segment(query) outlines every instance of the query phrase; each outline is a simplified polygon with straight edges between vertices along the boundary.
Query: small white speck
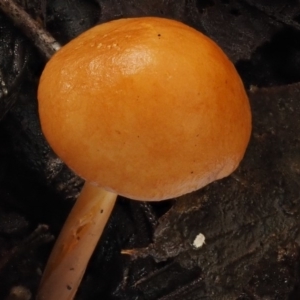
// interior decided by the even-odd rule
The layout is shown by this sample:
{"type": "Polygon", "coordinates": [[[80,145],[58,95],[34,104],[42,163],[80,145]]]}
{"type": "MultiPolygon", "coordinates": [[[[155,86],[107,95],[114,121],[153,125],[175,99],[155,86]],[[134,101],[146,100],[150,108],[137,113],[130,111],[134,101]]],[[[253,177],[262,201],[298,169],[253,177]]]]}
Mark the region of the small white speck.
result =
{"type": "Polygon", "coordinates": [[[193,244],[193,245],[195,248],[199,248],[203,246],[205,243],[205,236],[201,233],[199,233],[195,238],[193,244]]]}

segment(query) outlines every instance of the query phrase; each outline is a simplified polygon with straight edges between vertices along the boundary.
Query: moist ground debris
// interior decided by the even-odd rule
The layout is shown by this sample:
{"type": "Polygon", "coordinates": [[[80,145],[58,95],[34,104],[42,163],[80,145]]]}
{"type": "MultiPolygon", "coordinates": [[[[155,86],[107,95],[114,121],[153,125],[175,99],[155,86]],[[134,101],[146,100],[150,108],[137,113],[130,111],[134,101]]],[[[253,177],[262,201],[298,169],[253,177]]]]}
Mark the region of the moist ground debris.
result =
{"type": "MultiPolygon", "coordinates": [[[[159,16],[180,20],[207,34],[221,46],[236,65],[248,90],[253,114],[253,133],[245,158],[237,171],[231,176],[194,193],[162,203],[152,204],[140,204],[120,197],[109,223],[89,265],[76,299],[152,300],[245,299],[300,299],[299,239],[300,125],[300,64],[299,24],[300,4],[296,1],[208,0],[204,1],[192,0],[169,1],[107,0],[31,1],[19,1],[27,11],[63,44],[95,24],[119,18],[138,16],[159,16]],[[200,233],[205,236],[205,243],[197,248],[193,242],[200,233]],[[122,249],[135,249],[133,257],[120,254],[122,249]]],[[[54,154],[44,139],[40,129],[37,113],[36,91],[39,77],[45,61],[35,48],[33,43],[4,14],[0,14],[0,144],[0,299],[12,299],[17,289],[22,291],[16,299],[34,299],[42,273],[53,244],[52,236],[56,237],[83,183],[54,154]]]]}

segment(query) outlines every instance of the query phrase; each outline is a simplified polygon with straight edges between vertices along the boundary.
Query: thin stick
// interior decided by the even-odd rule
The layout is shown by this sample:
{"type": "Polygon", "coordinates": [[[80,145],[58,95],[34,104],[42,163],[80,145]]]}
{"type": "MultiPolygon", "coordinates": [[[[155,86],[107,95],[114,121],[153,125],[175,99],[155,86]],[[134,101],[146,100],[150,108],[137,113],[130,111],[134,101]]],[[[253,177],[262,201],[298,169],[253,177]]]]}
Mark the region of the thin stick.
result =
{"type": "Polygon", "coordinates": [[[107,222],[110,216],[116,200],[117,195],[98,187],[93,186],[86,182],[81,193],[74,206],[59,236],[53,249],[44,272],[37,298],[39,300],[56,300],[61,299],[68,300],[72,299],[75,295],[84,273],[88,262],[91,256],[107,222]]]}
{"type": "Polygon", "coordinates": [[[24,11],[24,9],[12,0],[0,0],[0,8],[9,18],[13,20],[14,24],[21,30],[22,30],[25,35],[33,41],[36,46],[43,54],[49,60],[55,52],[61,48],[61,45],[45,30],[43,28],[39,23],[32,19],[30,15],[24,11]]]}

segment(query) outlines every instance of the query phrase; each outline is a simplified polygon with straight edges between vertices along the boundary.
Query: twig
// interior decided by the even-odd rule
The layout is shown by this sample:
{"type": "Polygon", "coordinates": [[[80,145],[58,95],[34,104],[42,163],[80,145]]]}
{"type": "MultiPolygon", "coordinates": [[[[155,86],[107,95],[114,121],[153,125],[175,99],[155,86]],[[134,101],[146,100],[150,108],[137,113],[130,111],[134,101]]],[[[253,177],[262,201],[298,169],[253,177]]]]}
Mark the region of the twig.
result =
{"type": "Polygon", "coordinates": [[[20,29],[22,30],[25,35],[33,41],[37,48],[41,51],[44,56],[48,59],[58,50],[60,49],[61,45],[46,31],[42,27],[39,23],[32,19],[28,13],[24,11],[24,9],[12,0],[0,0],[0,8],[9,18],[13,20],[14,24],[20,29]]]}

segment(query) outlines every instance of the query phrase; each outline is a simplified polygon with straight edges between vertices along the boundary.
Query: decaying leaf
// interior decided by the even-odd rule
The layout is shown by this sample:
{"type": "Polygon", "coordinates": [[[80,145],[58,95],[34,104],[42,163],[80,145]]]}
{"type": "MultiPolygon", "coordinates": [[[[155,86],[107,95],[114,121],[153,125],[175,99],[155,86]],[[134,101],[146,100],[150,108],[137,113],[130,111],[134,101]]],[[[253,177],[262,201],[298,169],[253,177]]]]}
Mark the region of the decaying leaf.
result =
{"type": "Polygon", "coordinates": [[[284,266],[287,280],[279,298],[278,290],[267,286],[276,287],[280,282],[266,282],[264,288],[269,299],[287,299],[294,289],[296,283],[299,279],[298,270],[300,234],[299,222],[300,210],[300,134],[300,101],[300,84],[266,89],[251,88],[250,95],[253,114],[253,134],[247,153],[239,169],[229,178],[216,182],[201,190],[178,199],[173,207],[161,218],[154,235],[154,243],[137,254],[143,256],[151,255],[157,262],[173,258],[182,266],[189,269],[197,266],[201,268],[208,299],[234,299],[244,292],[251,290],[250,294],[259,294],[260,284],[256,290],[250,287],[256,272],[268,257],[276,257],[268,260],[271,267],[267,265],[259,272],[280,273],[280,253],[291,251],[290,264],[284,266]],[[198,248],[194,247],[194,240],[201,232],[205,237],[205,244],[198,248]]]}

